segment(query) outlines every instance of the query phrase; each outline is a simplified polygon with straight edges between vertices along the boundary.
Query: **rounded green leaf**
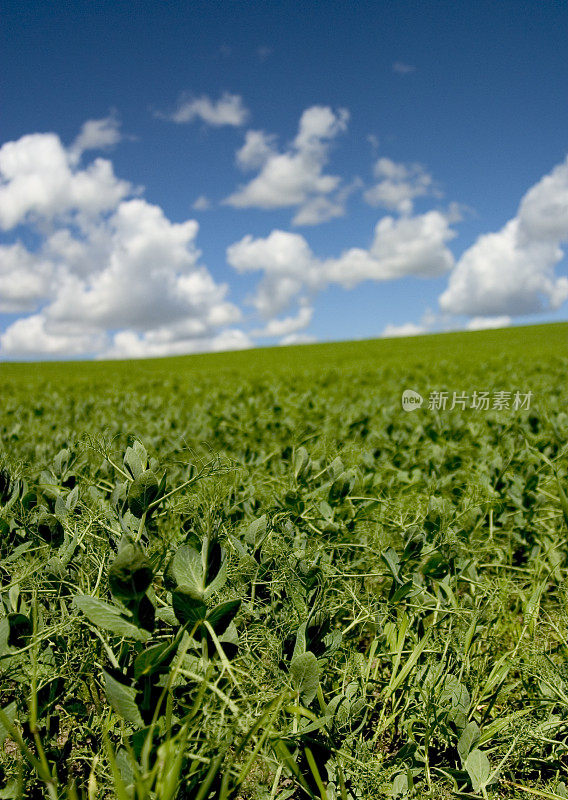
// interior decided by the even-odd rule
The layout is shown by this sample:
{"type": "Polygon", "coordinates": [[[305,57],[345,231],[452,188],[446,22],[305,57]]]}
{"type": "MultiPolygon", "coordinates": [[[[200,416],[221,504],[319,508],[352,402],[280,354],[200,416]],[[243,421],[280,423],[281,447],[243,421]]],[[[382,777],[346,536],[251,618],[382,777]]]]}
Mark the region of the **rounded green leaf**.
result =
{"type": "Polygon", "coordinates": [[[211,625],[217,634],[224,632],[237,613],[241,605],[241,599],[227,601],[216,606],[207,615],[207,620],[211,625]]]}
{"type": "Polygon", "coordinates": [[[145,642],[149,639],[150,635],[147,631],[130,622],[122,616],[120,609],[95,597],[84,595],[79,595],[74,597],[73,603],[87,618],[91,623],[112,633],[118,636],[134,639],[140,641],[145,642]]]}
{"type": "Polygon", "coordinates": [[[316,695],[319,682],[319,665],[316,657],[312,652],[307,652],[293,657],[290,668],[290,672],[293,687],[301,696],[304,702],[308,704],[313,700],[316,695]]]}
{"type": "Polygon", "coordinates": [[[468,755],[464,765],[470,779],[474,792],[478,792],[487,785],[491,774],[491,768],[489,760],[485,752],[478,749],[473,749],[468,755]]]}
{"type": "Polygon", "coordinates": [[[152,582],[153,574],[150,562],[140,546],[133,542],[122,547],[109,568],[109,586],[113,595],[122,600],[129,600],[142,597],[152,582]]]}
{"type": "Polygon", "coordinates": [[[190,587],[184,587],[172,593],[172,604],[175,615],[179,622],[183,624],[187,624],[190,628],[194,626],[196,622],[204,620],[207,614],[207,607],[200,594],[192,591],[190,587]]]}
{"type": "Polygon", "coordinates": [[[150,470],[146,470],[139,475],[130,485],[128,491],[127,500],[128,508],[133,515],[139,518],[147,511],[149,506],[157,499],[159,492],[159,484],[156,475],[150,470]]]}
{"type": "Polygon", "coordinates": [[[106,693],[109,702],[115,711],[126,721],[138,727],[142,727],[144,725],[136,700],[136,690],[132,687],[123,684],[118,681],[105,670],[103,671],[106,693]]]}
{"type": "Polygon", "coordinates": [[[164,584],[168,590],[172,591],[182,587],[186,590],[196,594],[203,595],[204,585],[203,563],[200,553],[190,545],[185,544],[180,546],[170,561],[164,573],[164,584]]]}

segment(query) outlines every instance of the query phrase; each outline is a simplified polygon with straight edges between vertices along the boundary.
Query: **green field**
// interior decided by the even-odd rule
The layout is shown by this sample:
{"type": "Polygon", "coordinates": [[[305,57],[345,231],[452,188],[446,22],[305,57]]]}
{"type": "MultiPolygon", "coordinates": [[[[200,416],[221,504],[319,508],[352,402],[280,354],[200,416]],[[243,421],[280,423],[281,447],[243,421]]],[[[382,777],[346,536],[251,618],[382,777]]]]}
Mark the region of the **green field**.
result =
{"type": "Polygon", "coordinates": [[[494,797],[568,798],[568,323],[522,328],[292,347],[129,362],[0,364],[0,798],[244,800],[494,797]],[[410,414],[401,408],[401,394],[410,389],[421,394],[424,405],[410,414]]]}

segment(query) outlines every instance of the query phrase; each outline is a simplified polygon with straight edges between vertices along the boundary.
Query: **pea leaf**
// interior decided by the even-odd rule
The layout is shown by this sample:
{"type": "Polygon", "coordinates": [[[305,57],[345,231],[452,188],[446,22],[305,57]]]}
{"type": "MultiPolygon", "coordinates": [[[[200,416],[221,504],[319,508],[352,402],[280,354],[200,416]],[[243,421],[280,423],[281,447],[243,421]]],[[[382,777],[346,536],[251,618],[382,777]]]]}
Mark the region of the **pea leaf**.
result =
{"type": "Polygon", "coordinates": [[[395,581],[400,584],[402,583],[400,576],[400,560],[395,548],[390,547],[381,553],[381,557],[389,569],[395,581]]]}
{"type": "Polygon", "coordinates": [[[167,588],[171,590],[183,587],[186,590],[202,596],[204,591],[204,577],[202,559],[200,553],[194,548],[189,545],[181,545],[172,558],[169,563],[164,576],[164,582],[167,588]]]}
{"type": "Polygon", "coordinates": [[[293,657],[290,668],[290,673],[294,689],[299,692],[305,704],[310,704],[316,695],[319,682],[319,668],[316,656],[312,652],[307,652],[293,657]]]}
{"type": "Polygon", "coordinates": [[[481,733],[479,727],[474,720],[466,725],[459,739],[457,747],[458,753],[463,766],[471,750],[479,741],[481,733]]]}
{"type": "Polygon", "coordinates": [[[245,540],[247,543],[255,548],[261,544],[267,533],[267,517],[265,513],[262,516],[252,522],[249,526],[245,534],[245,540]]]}
{"type": "Polygon", "coordinates": [[[138,543],[127,543],[122,545],[109,570],[109,586],[114,597],[126,601],[142,597],[151,583],[153,575],[151,563],[138,543]]]}
{"type": "Polygon", "coordinates": [[[137,442],[135,442],[133,447],[128,447],[124,456],[124,464],[129,470],[134,479],[138,478],[145,470],[147,461],[147,456],[145,450],[141,444],[137,442]]]}
{"type": "Polygon", "coordinates": [[[169,655],[173,654],[175,647],[169,642],[165,642],[148,648],[138,655],[134,662],[134,676],[137,680],[144,675],[150,675],[157,671],[162,663],[169,655]]]}
{"type": "Polygon", "coordinates": [[[468,755],[464,765],[471,781],[474,792],[478,792],[487,785],[491,774],[491,768],[489,760],[486,754],[482,751],[478,749],[474,749],[468,755]]]}
{"type": "Polygon", "coordinates": [[[183,624],[187,624],[191,628],[196,622],[205,620],[207,613],[207,607],[201,598],[201,594],[192,592],[186,586],[172,593],[172,603],[174,612],[179,622],[183,624]]]}
{"type": "Polygon", "coordinates": [[[301,446],[296,450],[294,458],[294,471],[296,479],[303,477],[307,470],[310,461],[308,452],[305,447],[301,446]]]}
{"type": "Polygon", "coordinates": [[[122,614],[121,609],[97,598],[85,595],[78,595],[73,598],[73,603],[87,618],[93,624],[118,636],[145,642],[150,638],[149,632],[136,626],[125,618],[122,614]]]}
{"type": "Polygon", "coordinates": [[[217,634],[224,631],[232,621],[241,606],[241,599],[237,599],[227,601],[216,606],[207,615],[207,620],[211,625],[217,634]]]}
{"type": "Polygon", "coordinates": [[[136,690],[132,687],[127,686],[121,683],[114,678],[105,670],[103,670],[107,697],[114,710],[124,719],[137,727],[142,727],[144,724],[135,700],[136,696],[136,690]]]}

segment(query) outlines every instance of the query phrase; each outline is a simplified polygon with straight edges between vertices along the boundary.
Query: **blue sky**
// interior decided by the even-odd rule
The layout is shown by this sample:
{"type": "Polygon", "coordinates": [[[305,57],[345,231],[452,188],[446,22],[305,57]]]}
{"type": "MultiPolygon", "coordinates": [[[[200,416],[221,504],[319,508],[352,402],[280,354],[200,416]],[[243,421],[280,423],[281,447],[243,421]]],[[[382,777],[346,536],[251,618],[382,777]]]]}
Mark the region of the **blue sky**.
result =
{"type": "Polygon", "coordinates": [[[568,10],[563,2],[204,2],[5,2],[1,32],[0,211],[0,359],[131,357],[518,324],[566,319],[568,306],[568,62],[564,56],[568,10]]]}

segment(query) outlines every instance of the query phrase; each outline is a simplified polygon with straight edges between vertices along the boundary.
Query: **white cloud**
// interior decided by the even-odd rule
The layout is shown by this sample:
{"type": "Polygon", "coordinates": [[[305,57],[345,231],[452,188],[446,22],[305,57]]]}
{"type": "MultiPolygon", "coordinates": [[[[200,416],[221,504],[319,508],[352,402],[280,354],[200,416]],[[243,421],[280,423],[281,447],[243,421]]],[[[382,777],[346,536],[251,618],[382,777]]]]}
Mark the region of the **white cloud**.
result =
{"type": "Polygon", "coordinates": [[[268,237],[255,239],[250,234],[227,248],[227,259],[229,264],[239,272],[260,271],[264,273],[253,302],[261,316],[268,319],[287,309],[306,285],[315,288],[318,282],[318,263],[306,240],[301,235],[274,229],[268,237]]]}
{"type": "Polygon", "coordinates": [[[314,224],[339,215],[339,200],[329,200],[329,195],[337,189],[341,180],[338,176],[326,175],[323,170],[328,161],[330,142],[347,129],[349,114],[344,108],[335,113],[328,107],[315,106],[305,110],[300,120],[298,132],[291,146],[283,153],[275,151],[274,138],[259,131],[248,131],[244,146],[237,152],[237,161],[243,167],[260,169],[259,174],[248,183],[229,196],[224,202],[236,208],[251,208],[272,209],[299,206],[299,211],[295,218],[295,224],[314,224]],[[322,205],[321,200],[328,201],[322,205]]]}
{"type": "Polygon", "coordinates": [[[199,226],[194,220],[179,224],[172,224],[159,208],[139,198],[120,203],[106,227],[108,252],[102,269],[95,271],[94,264],[88,278],[83,280],[71,273],[61,275],[58,295],[50,310],[51,317],[61,320],[86,320],[102,328],[112,327],[119,319],[123,326],[141,329],[152,327],[164,319],[175,320],[187,313],[199,303],[215,301],[212,296],[222,293],[205,269],[197,266],[198,253],[194,242],[199,226]]]}
{"type": "Polygon", "coordinates": [[[194,202],[191,207],[195,210],[202,211],[209,210],[212,206],[211,200],[204,195],[200,195],[194,202]]]}
{"type": "Polygon", "coordinates": [[[335,113],[328,107],[320,106],[314,106],[305,110],[300,119],[299,130],[294,143],[298,150],[307,150],[312,149],[319,153],[323,141],[332,139],[341,133],[346,131],[350,115],[346,109],[342,108],[335,113]]]}
{"type": "Polygon", "coordinates": [[[374,175],[381,180],[362,195],[368,204],[378,206],[403,214],[412,214],[414,198],[435,193],[439,196],[433,185],[432,177],[418,164],[405,165],[383,157],[378,160],[374,167],[374,175]]]}
{"type": "Polygon", "coordinates": [[[246,349],[252,347],[253,343],[246,333],[237,329],[228,329],[216,335],[205,337],[197,337],[193,336],[175,341],[161,340],[150,333],[141,335],[137,334],[132,331],[123,331],[114,335],[111,346],[101,354],[103,358],[116,359],[124,359],[167,356],[168,355],[179,355],[203,352],[213,352],[246,349]]]}
{"type": "Polygon", "coordinates": [[[196,119],[200,119],[205,123],[214,127],[229,126],[240,127],[248,120],[249,113],[244,104],[241,96],[225,92],[216,102],[206,95],[197,98],[184,94],[179,98],[176,110],[170,114],[157,113],[158,116],[179,124],[192,122],[196,119]]]}
{"type": "Polygon", "coordinates": [[[253,342],[246,333],[238,329],[226,329],[212,338],[207,350],[215,352],[238,350],[246,349],[253,346],[253,342]]]}
{"type": "Polygon", "coordinates": [[[469,320],[466,326],[468,330],[479,330],[499,328],[508,327],[511,323],[511,317],[507,316],[500,316],[498,317],[475,317],[469,320]]]}
{"type": "Polygon", "coordinates": [[[276,137],[273,135],[267,135],[263,131],[249,130],[245,136],[245,142],[241,148],[236,152],[236,160],[238,165],[244,169],[260,169],[266,162],[269,158],[275,154],[275,145],[276,137]]]}
{"type": "Polygon", "coordinates": [[[110,161],[98,157],[84,169],[74,169],[75,157],[64,148],[58,136],[52,133],[24,135],[20,140],[5,143],[0,149],[0,227],[7,231],[22,223],[39,219],[49,221],[70,213],[93,217],[111,210],[133,189],[129,183],[116,178],[110,161]]]}
{"type": "Polygon", "coordinates": [[[199,224],[193,220],[173,224],[160,208],[139,197],[124,197],[133,190],[128,183],[115,179],[111,163],[98,158],[83,169],[78,167],[77,142],[84,138],[79,150],[97,138],[97,131],[84,128],[73,146],[65,150],[56,134],[34,134],[6,144],[0,150],[0,223],[7,229],[25,222],[41,242],[33,253],[20,242],[0,246],[0,311],[32,313],[17,320],[0,336],[0,352],[7,357],[125,354],[152,355],[249,346],[248,336],[232,326],[241,318],[240,310],[227,300],[228,285],[217,283],[202,263],[195,243],[199,224]]]}
{"type": "Polygon", "coordinates": [[[482,235],[462,256],[450,277],[449,284],[439,300],[442,309],[451,313],[480,316],[523,315],[559,308],[568,298],[568,277],[555,277],[554,268],[565,256],[561,245],[568,240],[568,157],[527,192],[521,201],[516,217],[508,221],[500,231],[482,235]]]}
{"type": "Polygon", "coordinates": [[[20,242],[7,246],[0,245],[0,312],[13,313],[33,311],[39,302],[48,297],[54,266],[48,259],[38,258],[29,253],[20,242]]]}
{"type": "Polygon", "coordinates": [[[564,162],[556,166],[550,173],[546,175],[526,193],[521,202],[518,215],[521,225],[521,236],[528,241],[566,241],[568,237],[568,156],[564,162]]]}
{"type": "Polygon", "coordinates": [[[279,345],[284,346],[304,344],[311,344],[317,342],[317,337],[308,334],[302,333],[292,333],[285,336],[279,341],[279,345]]]}
{"type": "Polygon", "coordinates": [[[420,335],[426,333],[427,331],[425,327],[410,322],[399,325],[391,324],[386,325],[381,335],[384,338],[406,337],[420,335]]]}
{"type": "Polygon", "coordinates": [[[306,328],[311,322],[313,315],[314,308],[304,304],[299,310],[296,316],[290,316],[283,319],[271,319],[267,324],[264,329],[253,331],[252,335],[258,338],[279,337],[289,337],[306,328]]]}
{"type": "Polygon", "coordinates": [[[439,211],[431,211],[421,215],[396,219],[389,216],[383,217],[376,225],[374,239],[369,250],[358,248],[349,249],[336,259],[328,259],[322,267],[328,281],[338,283],[346,288],[350,288],[365,280],[381,281],[395,279],[411,275],[421,277],[436,277],[450,270],[454,262],[453,255],[445,244],[457,234],[450,228],[448,217],[439,211]]]}
{"type": "Polygon", "coordinates": [[[0,352],[4,355],[10,357],[36,358],[44,356],[73,356],[92,355],[100,348],[104,346],[105,336],[79,328],[75,329],[50,325],[45,316],[41,313],[18,319],[0,336],[0,352]]]}
{"type": "Polygon", "coordinates": [[[84,123],[79,134],[71,146],[69,154],[74,163],[78,162],[84,152],[95,149],[105,149],[113,146],[120,142],[122,138],[120,131],[120,124],[114,115],[105,118],[96,120],[90,120],[84,123]]]}
{"type": "Polygon", "coordinates": [[[436,210],[422,215],[397,219],[385,216],[376,225],[374,239],[369,249],[351,248],[337,258],[317,259],[304,237],[298,234],[275,230],[267,237],[255,239],[249,235],[227,249],[227,260],[238,272],[261,271],[263,275],[252,302],[263,317],[269,319],[286,310],[303,293],[313,294],[331,284],[337,284],[349,289],[366,280],[385,281],[407,276],[434,277],[449,271],[454,264],[452,254],[445,243],[455,236],[447,216],[436,210]]]}
{"type": "Polygon", "coordinates": [[[308,226],[320,224],[345,215],[345,205],[343,201],[322,196],[318,196],[308,200],[305,204],[301,206],[291,222],[298,226],[308,226]]]}
{"type": "Polygon", "coordinates": [[[352,194],[364,185],[360,178],[355,177],[351,182],[338,189],[331,198],[321,196],[310,199],[304,205],[300,207],[293,219],[292,224],[300,226],[303,225],[314,225],[344,216],[346,212],[346,201],[352,194]]]}

